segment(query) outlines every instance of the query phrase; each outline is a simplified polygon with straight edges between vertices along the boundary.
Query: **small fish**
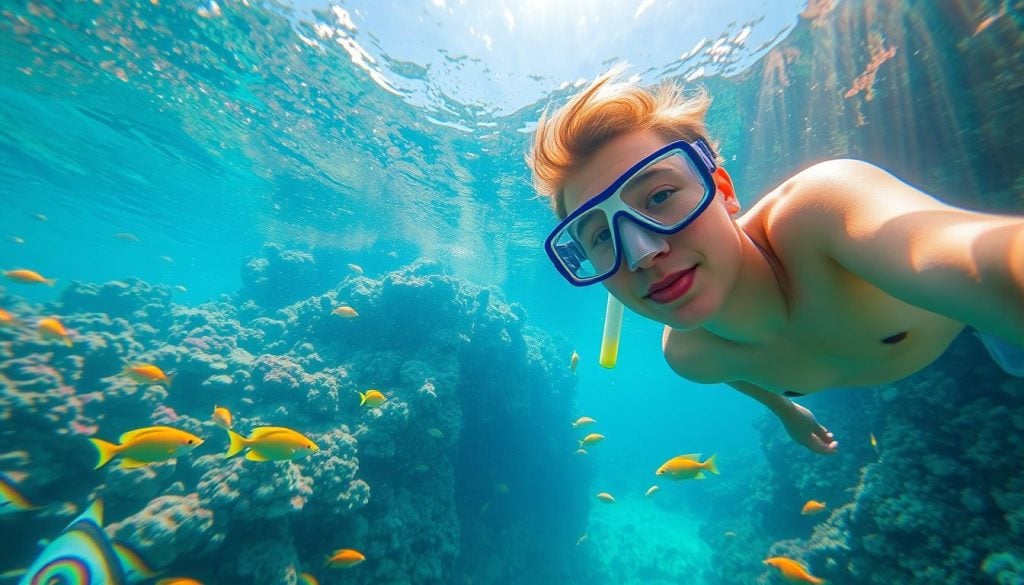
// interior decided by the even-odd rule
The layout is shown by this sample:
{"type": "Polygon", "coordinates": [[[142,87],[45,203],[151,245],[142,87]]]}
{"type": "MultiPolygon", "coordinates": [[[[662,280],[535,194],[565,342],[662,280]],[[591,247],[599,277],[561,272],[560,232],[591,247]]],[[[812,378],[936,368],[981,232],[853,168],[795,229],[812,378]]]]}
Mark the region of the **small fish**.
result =
{"type": "Polygon", "coordinates": [[[44,222],[49,220],[48,219],[46,215],[39,213],[34,216],[37,220],[42,221],[44,222]]]}
{"type": "Polygon", "coordinates": [[[140,239],[132,233],[124,232],[120,232],[112,235],[116,238],[123,241],[134,242],[140,242],[140,239]]]}
{"type": "Polygon", "coordinates": [[[655,493],[660,490],[659,486],[655,485],[652,485],[647,489],[645,493],[645,497],[649,497],[653,495],[655,493]]]}
{"type": "Polygon", "coordinates": [[[364,271],[362,267],[358,265],[353,263],[349,263],[348,265],[347,263],[347,268],[353,272],[359,275],[363,275],[364,271]]]}
{"type": "Polygon", "coordinates": [[[174,285],[172,288],[176,291],[182,293],[187,293],[188,291],[186,287],[182,285],[174,285]]]}
{"type": "Polygon", "coordinates": [[[600,434],[595,433],[591,433],[579,441],[580,448],[591,445],[595,444],[605,439],[605,436],[600,434]]]}
{"type": "Polygon", "coordinates": [[[37,507],[27,500],[14,485],[13,479],[0,472],[0,516],[36,509],[37,507]]]}
{"type": "Polygon", "coordinates": [[[158,259],[168,263],[174,263],[174,259],[171,257],[167,255],[160,255],[162,256],[158,256],[158,259]]]}
{"type": "Polygon", "coordinates": [[[385,403],[387,399],[379,390],[371,389],[364,393],[359,393],[361,399],[360,406],[375,407],[379,406],[385,403]]]}
{"type": "Polygon", "coordinates": [[[215,407],[212,415],[212,419],[216,425],[224,429],[229,430],[232,428],[233,419],[231,411],[225,407],[215,405],[215,407]]]}
{"type": "Polygon", "coordinates": [[[796,561],[785,557],[772,557],[762,561],[767,565],[772,567],[778,570],[783,579],[792,584],[804,584],[821,585],[825,583],[825,580],[811,575],[805,567],[796,561]]]}
{"type": "Polygon", "coordinates": [[[572,428],[576,429],[584,427],[598,422],[594,419],[586,416],[582,416],[572,423],[572,428]]]}
{"type": "Polygon", "coordinates": [[[155,585],[203,585],[203,583],[195,579],[184,577],[174,577],[170,578],[167,578],[157,581],[155,585]]]}
{"type": "Polygon", "coordinates": [[[878,453],[878,443],[876,438],[873,433],[869,433],[870,444],[876,453],[876,456],[878,453]]]}
{"type": "Polygon", "coordinates": [[[719,473],[715,464],[716,455],[713,455],[703,462],[699,462],[700,454],[688,454],[672,458],[665,462],[656,472],[657,475],[664,475],[672,479],[678,480],[693,479],[705,479],[705,471],[716,474],[719,473]]]}
{"type": "Polygon", "coordinates": [[[589,453],[584,449],[580,448],[575,451],[575,454],[580,455],[586,455],[589,453]]]}
{"type": "Polygon", "coordinates": [[[723,536],[729,538],[734,538],[738,535],[733,531],[727,531],[723,533],[723,536]]]}
{"type": "Polygon", "coordinates": [[[363,562],[367,558],[360,552],[353,549],[339,549],[332,553],[326,560],[326,566],[333,568],[350,568],[363,562]]]}
{"type": "Polygon", "coordinates": [[[510,489],[506,484],[502,483],[498,483],[494,486],[496,492],[500,494],[509,494],[510,489]]]}
{"type": "Polygon", "coordinates": [[[291,429],[283,427],[260,427],[253,430],[250,437],[246,438],[229,429],[230,446],[225,458],[232,457],[247,448],[246,459],[253,461],[282,461],[298,459],[309,455],[319,450],[318,446],[311,440],[300,433],[291,429]]]}
{"type": "Polygon", "coordinates": [[[596,495],[596,498],[606,503],[614,503],[615,501],[614,497],[610,494],[606,492],[601,492],[596,495]]]}
{"type": "Polygon", "coordinates": [[[1006,5],[1003,5],[999,11],[990,14],[977,25],[972,36],[976,36],[991,26],[994,22],[1006,15],[1006,5]]]}
{"type": "Polygon", "coordinates": [[[578,539],[576,542],[576,546],[579,546],[588,539],[588,535],[587,533],[583,533],[578,539]]]}
{"type": "Polygon", "coordinates": [[[46,340],[58,340],[62,342],[69,348],[73,346],[73,342],[67,330],[58,318],[54,317],[41,318],[36,326],[41,339],[46,340]]]}
{"type": "Polygon", "coordinates": [[[354,318],[359,316],[356,310],[348,306],[339,306],[332,311],[332,314],[345,318],[354,318]]]}
{"type": "Polygon", "coordinates": [[[24,269],[16,269],[14,270],[2,271],[3,275],[9,280],[24,284],[44,284],[52,287],[56,284],[56,279],[45,278],[36,271],[24,269]]]}
{"type": "Polygon", "coordinates": [[[312,574],[305,572],[299,574],[298,580],[301,585],[319,585],[319,581],[312,574]]]}
{"type": "Polygon", "coordinates": [[[575,373],[579,362],[579,357],[578,353],[574,350],[571,355],[570,360],[570,368],[571,372],[575,373]]]}
{"type": "Polygon", "coordinates": [[[125,376],[137,383],[144,384],[164,384],[168,389],[171,385],[173,376],[169,378],[158,366],[147,363],[137,363],[129,366],[126,366],[122,372],[125,376]]]}
{"type": "Polygon", "coordinates": [[[25,240],[23,238],[16,236],[9,236],[8,239],[11,242],[15,244],[24,244],[25,240]]]}
{"type": "Polygon", "coordinates": [[[203,443],[202,439],[186,431],[166,426],[152,426],[133,430],[119,436],[119,444],[115,444],[95,438],[89,439],[98,451],[98,461],[94,469],[99,469],[117,455],[122,455],[121,468],[136,468],[150,463],[166,461],[186,454],[203,443]]]}
{"type": "Polygon", "coordinates": [[[807,516],[816,515],[826,510],[826,503],[813,500],[809,500],[802,506],[801,515],[807,516]]]}
{"type": "Polygon", "coordinates": [[[0,309],[0,327],[15,327],[19,325],[20,321],[11,313],[3,309],[0,309]]]}
{"type": "Polygon", "coordinates": [[[431,437],[439,439],[443,438],[444,434],[440,429],[435,428],[431,428],[426,431],[431,437]]]}

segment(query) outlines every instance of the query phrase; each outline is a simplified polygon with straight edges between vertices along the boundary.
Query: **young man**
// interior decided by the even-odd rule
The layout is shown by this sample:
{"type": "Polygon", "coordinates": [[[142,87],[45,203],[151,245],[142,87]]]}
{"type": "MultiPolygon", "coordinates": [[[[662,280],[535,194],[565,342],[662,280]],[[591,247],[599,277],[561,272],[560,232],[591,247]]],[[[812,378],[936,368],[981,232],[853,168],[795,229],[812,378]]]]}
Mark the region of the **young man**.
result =
{"type": "Polygon", "coordinates": [[[579,286],[601,283],[632,311],[665,324],[662,349],[669,364],[680,376],[700,383],[725,383],[771,408],[794,440],[818,453],[832,454],[838,446],[832,434],[805,408],[787,399],[834,387],[881,384],[908,376],[934,362],[966,325],[985,333],[986,346],[1006,369],[1024,347],[1024,218],[977,213],[945,205],[873,165],[849,159],[819,163],[785,181],[742,215],[732,181],[712,151],[703,120],[711,100],[703,95],[685,99],[680,88],[669,85],[652,90],[614,82],[614,73],[602,77],[554,114],[540,118],[529,160],[538,192],[548,196],[561,221],[544,244],[553,264],[568,281],[579,286]]]}

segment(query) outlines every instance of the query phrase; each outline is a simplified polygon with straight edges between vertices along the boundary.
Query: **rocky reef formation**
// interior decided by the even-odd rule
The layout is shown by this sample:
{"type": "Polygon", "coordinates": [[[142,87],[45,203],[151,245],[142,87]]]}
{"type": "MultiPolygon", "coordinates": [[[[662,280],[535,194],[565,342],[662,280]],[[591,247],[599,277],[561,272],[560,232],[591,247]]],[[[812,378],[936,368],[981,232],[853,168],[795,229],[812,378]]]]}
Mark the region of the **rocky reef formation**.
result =
{"type": "MultiPolygon", "coordinates": [[[[0,469],[27,473],[21,487],[36,502],[53,505],[41,511],[0,517],[0,525],[24,532],[26,544],[52,535],[74,510],[97,496],[106,501],[110,536],[131,543],[148,561],[170,573],[187,573],[214,583],[294,584],[301,570],[324,576],[323,555],[342,547],[358,548],[369,560],[345,573],[345,583],[419,583],[551,581],[573,572],[569,554],[587,519],[586,475],[560,476],[552,470],[571,467],[573,438],[568,423],[575,384],[566,364],[569,351],[527,325],[525,311],[494,293],[441,274],[437,266],[420,264],[374,278],[318,265],[313,255],[269,247],[268,256],[247,263],[242,293],[195,307],[174,304],[169,289],[137,281],[69,285],[54,303],[36,307],[0,291],[0,304],[20,317],[27,326],[0,330],[0,469]],[[111,464],[95,471],[96,454],[85,437],[113,439],[125,431],[154,424],[169,425],[203,436],[207,441],[188,456],[131,470],[111,464]],[[224,457],[228,436],[209,419],[215,404],[230,408],[240,434],[265,425],[289,426],[315,439],[321,451],[301,460],[264,463],[224,457]],[[58,315],[72,334],[72,348],[39,339],[29,325],[40,315],[58,315]],[[171,387],[135,383],[119,372],[132,362],[150,362],[174,374],[171,387]],[[377,408],[360,407],[359,392],[379,388],[389,399],[377,408]],[[355,308],[360,316],[348,320],[331,312],[342,304],[355,308]]],[[[0,567],[25,566],[33,555],[31,544],[0,550],[0,567]]]]}
{"type": "Polygon", "coordinates": [[[806,402],[840,440],[840,453],[832,458],[813,455],[791,442],[776,421],[765,417],[761,429],[767,463],[740,485],[734,481],[715,496],[733,507],[704,528],[704,536],[716,546],[713,562],[716,583],[770,583],[758,560],[780,554],[805,561],[816,575],[838,585],[961,583],[1024,583],[1024,467],[1020,465],[1021,444],[1024,440],[1024,379],[1010,377],[997,368],[974,335],[966,332],[934,366],[902,381],[875,388],[829,392],[806,402]],[[801,517],[800,508],[809,498],[828,502],[826,515],[801,517]],[[877,451],[869,440],[873,434],[877,439],[877,451]]]}

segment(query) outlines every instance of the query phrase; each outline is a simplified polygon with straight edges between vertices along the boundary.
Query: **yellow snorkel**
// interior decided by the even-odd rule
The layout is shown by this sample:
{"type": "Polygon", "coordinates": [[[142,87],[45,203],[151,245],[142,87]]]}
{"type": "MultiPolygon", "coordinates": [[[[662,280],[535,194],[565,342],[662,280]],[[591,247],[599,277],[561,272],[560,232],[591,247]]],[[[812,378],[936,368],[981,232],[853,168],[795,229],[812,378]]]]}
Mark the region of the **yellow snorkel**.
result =
{"type": "Polygon", "coordinates": [[[609,292],[607,303],[603,334],[599,359],[599,364],[606,368],[613,368],[616,364],[620,338],[624,305],[609,292]]]}

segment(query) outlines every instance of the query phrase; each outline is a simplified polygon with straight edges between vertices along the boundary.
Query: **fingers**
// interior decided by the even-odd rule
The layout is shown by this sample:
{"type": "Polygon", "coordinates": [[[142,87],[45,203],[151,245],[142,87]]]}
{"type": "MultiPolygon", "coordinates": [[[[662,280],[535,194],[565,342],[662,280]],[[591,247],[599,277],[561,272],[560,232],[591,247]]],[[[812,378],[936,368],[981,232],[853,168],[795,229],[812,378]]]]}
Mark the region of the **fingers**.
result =
{"type": "Polygon", "coordinates": [[[838,444],[836,441],[832,440],[832,433],[826,433],[828,440],[824,440],[816,434],[811,434],[807,443],[806,446],[813,451],[820,454],[832,455],[837,452],[838,444]]]}

